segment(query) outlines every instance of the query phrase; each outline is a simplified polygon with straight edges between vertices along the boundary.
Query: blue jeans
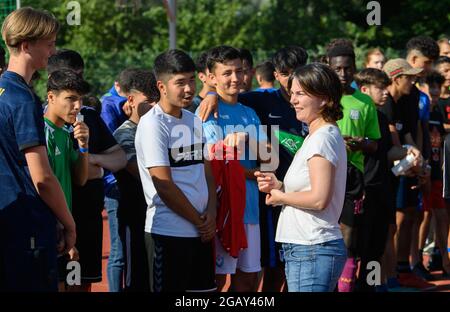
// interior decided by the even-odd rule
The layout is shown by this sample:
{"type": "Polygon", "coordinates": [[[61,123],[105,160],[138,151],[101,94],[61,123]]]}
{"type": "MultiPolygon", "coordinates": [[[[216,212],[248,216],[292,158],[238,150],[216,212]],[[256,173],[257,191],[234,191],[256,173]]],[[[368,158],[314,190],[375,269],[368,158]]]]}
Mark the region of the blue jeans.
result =
{"type": "Polygon", "coordinates": [[[105,193],[105,208],[108,214],[109,227],[110,233],[110,253],[108,261],[107,272],[108,283],[110,292],[120,292],[123,288],[123,275],[125,262],[124,258],[123,245],[119,233],[119,225],[117,213],[118,212],[120,192],[116,184],[105,193]]]}
{"type": "Polygon", "coordinates": [[[303,245],[287,243],[283,243],[284,256],[285,260],[285,270],[288,288],[289,292],[333,292],[344,267],[347,257],[347,251],[343,239],[339,239],[313,245],[303,245]]]}

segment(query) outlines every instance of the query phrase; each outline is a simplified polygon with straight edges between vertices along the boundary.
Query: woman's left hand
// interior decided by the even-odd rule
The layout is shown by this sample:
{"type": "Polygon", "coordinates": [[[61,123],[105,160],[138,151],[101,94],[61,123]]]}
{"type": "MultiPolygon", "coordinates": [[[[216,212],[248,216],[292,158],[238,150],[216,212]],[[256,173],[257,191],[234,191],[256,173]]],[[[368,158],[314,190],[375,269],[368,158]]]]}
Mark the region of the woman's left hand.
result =
{"type": "Polygon", "coordinates": [[[266,195],[266,204],[269,205],[276,206],[283,205],[282,199],[282,195],[285,194],[281,191],[276,189],[272,189],[269,194],[266,195]]]}

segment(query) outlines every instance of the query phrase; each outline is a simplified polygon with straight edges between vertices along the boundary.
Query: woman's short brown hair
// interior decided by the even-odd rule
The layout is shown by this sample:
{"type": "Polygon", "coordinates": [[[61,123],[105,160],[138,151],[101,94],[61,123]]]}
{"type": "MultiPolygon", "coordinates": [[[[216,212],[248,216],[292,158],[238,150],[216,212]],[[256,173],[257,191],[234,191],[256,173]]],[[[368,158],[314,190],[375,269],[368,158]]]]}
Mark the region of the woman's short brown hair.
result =
{"type": "Polygon", "coordinates": [[[290,90],[294,79],[296,79],[306,94],[321,98],[326,101],[326,105],[322,107],[320,113],[323,119],[328,122],[335,122],[343,117],[342,107],[340,102],[343,92],[340,81],[336,73],[327,65],[320,63],[312,63],[307,65],[297,68],[291,76],[289,80],[288,87],[290,92],[290,90]]]}
{"type": "Polygon", "coordinates": [[[6,45],[12,53],[16,53],[21,43],[27,41],[34,41],[48,38],[58,32],[59,28],[59,23],[53,15],[45,11],[36,10],[30,7],[24,7],[10,13],[3,22],[2,29],[2,37],[6,45]]]}

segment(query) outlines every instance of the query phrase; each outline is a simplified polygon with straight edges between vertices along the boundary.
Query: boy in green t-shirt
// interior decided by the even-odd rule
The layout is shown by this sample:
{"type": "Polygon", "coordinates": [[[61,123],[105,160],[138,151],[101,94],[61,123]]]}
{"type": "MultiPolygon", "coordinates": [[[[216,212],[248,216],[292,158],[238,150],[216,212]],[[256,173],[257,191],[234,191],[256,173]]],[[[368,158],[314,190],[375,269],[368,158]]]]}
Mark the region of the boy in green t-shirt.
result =
{"type": "Polygon", "coordinates": [[[377,140],[381,137],[378,123],[378,119],[375,105],[370,97],[351,87],[356,68],[354,51],[351,42],[341,40],[340,42],[336,41],[327,48],[327,56],[329,65],[338,75],[344,92],[341,101],[344,117],[336,122],[346,143],[348,153],[346,194],[340,220],[341,229],[348,253],[348,259],[338,284],[339,292],[348,292],[353,290],[356,272],[357,242],[357,234],[362,205],[364,186],[363,174],[364,170],[364,153],[372,154],[377,150],[377,140]]]}
{"type": "MultiPolygon", "coordinates": [[[[72,183],[82,186],[86,183],[88,176],[88,151],[89,129],[78,115],[81,107],[80,97],[89,91],[89,85],[77,74],[70,70],[60,70],[51,74],[48,80],[47,87],[48,106],[44,116],[45,124],[45,131],[47,150],[50,165],[61,186],[64,193],[69,210],[72,208],[72,183]],[[79,149],[75,150],[71,135],[72,130],[74,139],[77,140],[79,149]]],[[[70,250],[68,255],[63,255],[58,258],[59,282],[59,291],[65,291],[64,281],[66,280],[66,265],[68,260],[78,261],[78,252],[75,247],[70,250]]]]}

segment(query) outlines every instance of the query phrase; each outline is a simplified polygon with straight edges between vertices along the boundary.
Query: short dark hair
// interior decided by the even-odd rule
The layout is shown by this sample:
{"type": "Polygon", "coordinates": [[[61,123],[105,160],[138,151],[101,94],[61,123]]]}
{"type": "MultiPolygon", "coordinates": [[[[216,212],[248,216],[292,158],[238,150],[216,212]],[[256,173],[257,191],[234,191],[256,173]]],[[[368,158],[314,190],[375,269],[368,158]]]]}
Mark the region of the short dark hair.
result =
{"type": "Polygon", "coordinates": [[[312,63],[296,69],[289,79],[288,88],[290,93],[293,80],[297,79],[304,91],[309,95],[323,98],[327,103],[320,111],[322,118],[328,122],[334,122],[343,118],[343,110],[340,101],[343,93],[343,89],[337,75],[328,65],[320,63],[312,63]]]}
{"type": "Polygon", "coordinates": [[[160,94],[157,85],[155,76],[151,70],[138,69],[130,70],[131,74],[130,80],[125,87],[121,87],[124,93],[128,93],[134,90],[141,92],[153,102],[157,102],[160,98],[160,94]]]}
{"type": "Polygon", "coordinates": [[[265,81],[270,82],[274,82],[275,80],[274,73],[275,69],[272,62],[268,60],[257,65],[255,69],[256,74],[261,76],[262,80],[265,81]]]}
{"type": "Polygon", "coordinates": [[[84,70],[84,63],[83,59],[79,53],[73,50],[63,49],[59,50],[53,55],[49,58],[47,68],[48,74],[51,75],[55,71],[65,68],[66,69],[70,69],[76,71],[84,70]]]}
{"type": "Polygon", "coordinates": [[[289,46],[282,48],[275,53],[272,58],[272,63],[277,71],[282,72],[287,72],[291,70],[295,70],[297,67],[305,65],[308,59],[308,55],[307,51],[303,48],[299,46],[293,46],[289,46]]]}
{"type": "Polygon", "coordinates": [[[163,76],[184,73],[195,72],[195,66],[194,62],[190,56],[183,51],[176,49],[172,49],[160,54],[156,58],[154,62],[154,72],[157,80],[163,80],[163,76]]]}
{"type": "Polygon", "coordinates": [[[253,57],[251,53],[248,49],[243,48],[239,48],[241,49],[238,49],[239,53],[240,53],[241,57],[242,60],[247,62],[247,63],[251,65],[249,66],[253,68],[254,63],[253,61],[253,57]]]}
{"type": "Polygon", "coordinates": [[[90,87],[88,83],[78,74],[71,69],[63,68],[64,69],[57,70],[51,73],[48,79],[47,86],[47,92],[52,91],[58,93],[62,91],[73,91],[77,92],[81,96],[86,94],[90,91],[90,87]]]}
{"type": "Polygon", "coordinates": [[[354,79],[358,87],[360,88],[364,86],[374,85],[381,88],[385,88],[391,84],[391,80],[385,72],[381,70],[373,68],[366,68],[355,74],[354,79]]]}
{"type": "Polygon", "coordinates": [[[436,67],[442,64],[446,63],[450,63],[450,57],[445,56],[441,56],[434,62],[434,66],[436,67]]]}
{"type": "Polygon", "coordinates": [[[116,80],[116,81],[119,85],[121,90],[122,90],[125,92],[129,91],[130,89],[129,85],[132,83],[133,77],[136,70],[138,70],[138,68],[126,68],[120,72],[116,80]]]}
{"type": "Polygon", "coordinates": [[[425,77],[421,77],[418,82],[419,84],[424,85],[422,84],[432,85],[437,84],[440,88],[445,81],[445,77],[441,75],[438,71],[434,70],[431,70],[425,77]]]}
{"type": "Polygon", "coordinates": [[[330,59],[336,57],[344,57],[342,56],[350,57],[353,61],[354,66],[355,64],[355,56],[354,49],[352,45],[344,41],[343,43],[330,46],[327,50],[327,58],[330,63],[330,59]]]}
{"type": "Polygon", "coordinates": [[[325,48],[327,55],[330,50],[337,46],[342,46],[342,45],[350,47],[353,51],[354,50],[354,46],[352,40],[345,38],[334,38],[336,39],[332,39],[326,46],[325,48]]]}
{"type": "Polygon", "coordinates": [[[231,61],[237,59],[241,59],[241,55],[239,51],[233,47],[229,46],[221,45],[223,46],[218,46],[211,49],[210,52],[207,62],[207,66],[210,72],[213,72],[216,63],[220,63],[223,64],[227,62],[227,61],[231,61]]]}
{"type": "Polygon", "coordinates": [[[418,51],[425,56],[433,60],[436,60],[439,56],[439,46],[431,37],[425,36],[418,36],[412,38],[407,42],[406,46],[407,54],[414,50],[418,51]]]}
{"type": "Polygon", "coordinates": [[[91,95],[84,95],[81,100],[84,106],[92,107],[93,108],[100,114],[101,114],[102,108],[102,104],[100,100],[95,96],[91,95]]]}
{"type": "Polygon", "coordinates": [[[209,56],[209,50],[201,53],[197,58],[195,62],[197,72],[206,74],[207,64],[207,60],[209,56]]]}

